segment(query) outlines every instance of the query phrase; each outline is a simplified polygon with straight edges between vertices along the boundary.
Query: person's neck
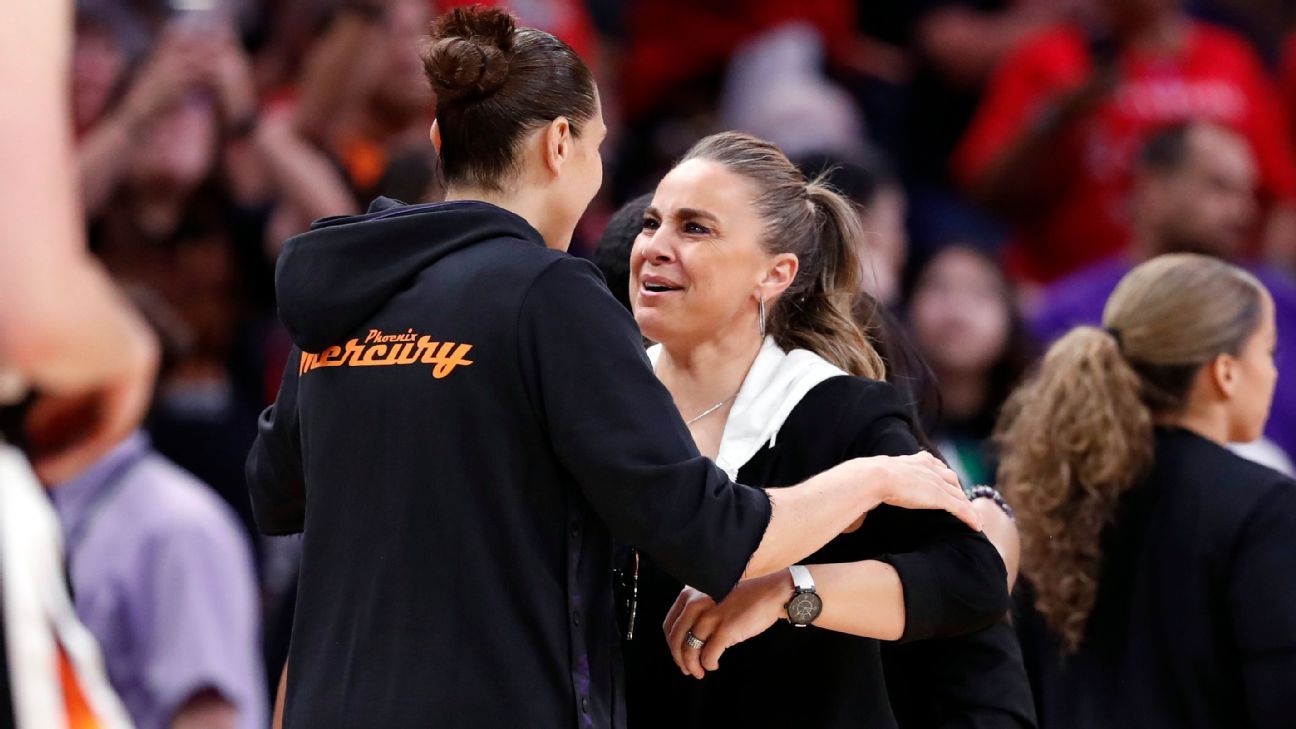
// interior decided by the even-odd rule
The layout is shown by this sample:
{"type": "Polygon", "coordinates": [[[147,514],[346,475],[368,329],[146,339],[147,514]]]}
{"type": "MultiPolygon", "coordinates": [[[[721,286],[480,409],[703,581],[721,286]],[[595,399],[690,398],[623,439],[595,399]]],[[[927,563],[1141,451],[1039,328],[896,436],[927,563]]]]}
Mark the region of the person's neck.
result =
{"type": "Polygon", "coordinates": [[[721,336],[694,343],[682,344],[664,344],[656,366],[656,373],[671,394],[682,416],[686,419],[694,417],[716,404],[737,395],[764,342],[756,332],[756,323],[751,322],[751,336],[721,336]]]}
{"type": "Polygon", "coordinates": [[[548,213],[548,207],[538,194],[526,191],[501,191],[471,186],[449,186],[444,197],[445,202],[468,200],[486,202],[513,213],[524,219],[541,234],[547,247],[565,251],[570,244],[571,232],[562,235],[557,233],[548,213]]]}
{"type": "Polygon", "coordinates": [[[1187,16],[1178,12],[1167,12],[1155,18],[1149,19],[1147,23],[1129,33],[1127,41],[1128,46],[1141,52],[1156,56],[1171,56],[1181,52],[1186,42],[1191,25],[1187,16]]]}
{"type": "Polygon", "coordinates": [[[986,384],[983,376],[973,373],[950,371],[937,371],[936,375],[940,384],[941,406],[945,419],[963,421],[973,418],[982,410],[986,400],[986,384]]]}
{"type": "Polygon", "coordinates": [[[1124,254],[1127,259],[1136,264],[1144,262],[1158,255],[1159,251],[1164,250],[1164,245],[1148,224],[1140,224],[1136,218],[1133,227],[1129,245],[1124,254]]]}
{"type": "Polygon", "coordinates": [[[1205,239],[1157,232],[1152,225],[1140,225],[1136,223],[1129,245],[1124,254],[1127,260],[1135,266],[1163,254],[1186,252],[1200,253],[1219,257],[1225,260],[1237,259],[1236,250],[1232,247],[1205,239]]]}
{"type": "Polygon", "coordinates": [[[1190,408],[1178,413],[1160,416],[1154,419],[1156,424],[1162,426],[1175,427],[1190,431],[1222,446],[1226,446],[1230,442],[1228,422],[1222,414],[1210,409],[1190,408]]]}

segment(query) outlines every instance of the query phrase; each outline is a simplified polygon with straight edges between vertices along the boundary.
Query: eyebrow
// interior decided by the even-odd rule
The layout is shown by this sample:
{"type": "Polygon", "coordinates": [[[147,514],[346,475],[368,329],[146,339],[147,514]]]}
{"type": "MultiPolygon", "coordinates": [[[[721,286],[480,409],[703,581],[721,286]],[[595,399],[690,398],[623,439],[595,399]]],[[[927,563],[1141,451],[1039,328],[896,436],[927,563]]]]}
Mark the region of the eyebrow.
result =
{"type": "Polygon", "coordinates": [[[713,214],[704,210],[689,208],[681,208],[678,212],[678,217],[686,219],[706,219],[712,222],[719,223],[718,218],[713,214]]]}
{"type": "MultiPolygon", "coordinates": [[[[680,208],[678,211],[678,218],[691,220],[704,219],[708,220],[714,223],[719,223],[718,218],[713,214],[705,210],[690,208],[680,208]]],[[[663,217],[661,213],[655,206],[650,205],[646,207],[644,212],[645,216],[663,217]]]]}

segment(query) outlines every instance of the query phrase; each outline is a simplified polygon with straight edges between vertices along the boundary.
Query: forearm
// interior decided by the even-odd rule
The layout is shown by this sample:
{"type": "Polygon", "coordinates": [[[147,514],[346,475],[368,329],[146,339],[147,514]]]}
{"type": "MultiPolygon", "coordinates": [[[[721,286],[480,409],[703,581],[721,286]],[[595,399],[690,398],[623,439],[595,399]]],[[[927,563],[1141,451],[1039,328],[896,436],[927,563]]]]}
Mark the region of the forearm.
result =
{"type": "Polygon", "coordinates": [[[795,487],[768,490],[772,508],[771,519],[763,537],[750,559],[744,574],[744,579],[758,577],[784,569],[816,551],[881,502],[868,482],[868,471],[856,461],[850,461],[814,477],[795,487]]]}
{"type": "Polygon", "coordinates": [[[814,623],[815,627],[859,636],[891,641],[898,640],[903,634],[905,626],[905,609],[903,589],[899,576],[894,568],[882,562],[871,560],[853,563],[812,565],[809,569],[815,582],[816,590],[823,600],[823,611],[814,623]]]}
{"type": "Polygon", "coordinates": [[[1055,147],[1064,123],[1048,120],[1041,124],[1029,124],[988,164],[971,193],[984,206],[1000,214],[1013,217],[1029,210],[1043,197],[1049,186],[1042,184],[1049,151],[1055,147]]]}
{"type": "Polygon", "coordinates": [[[1030,118],[1026,119],[1015,135],[985,167],[975,180],[971,193],[983,205],[1005,216],[1029,215],[1065,181],[1047,173],[1056,168],[1058,155],[1067,154],[1064,139],[1071,131],[1106,95],[1115,81],[1110,72],[1101,72],[1073,91],[1065,92],[1048,102],[1030,118]]]}
{"type": "Polygon", "coordinates": [[[301,94],[295,112],[295,125],[302,135],[320,144],[326,144],[333,129],[338,109],[350,108],[362,93],[366,78],[373,75],[373,63],[379,54],[367,53],[366,48],[384,43],[381,24],[351,12],[341,12],[308,58],[301,82],[301,94]]]}
{"type": "Polygon", "coordinates": [[[285,201],[296,208],[302,217],[311,220],[334,215],[354,214],[358,210],[355,201],[340,175],[319,150],[297,134],[291,125],[269,119],[263,123],[254,136],[253,141],[273,180],[274,185],[285,201]]]}
{"type": "Polygon", "coordinates": [[[66,45],[71,32],[64,3],[21,3],[6,9],[0,28],[0,41],[0,72],[8,74],[10,97],[24,102],[10,105],[0,117],[0,159],[6,160],[6,173],[0,185],[0,360],[40,387],[54,391],[75,391],[127,374],[147,360],[153,347],[141,321],[122,304],[104,272],[87,256],[75,188],[75,177],[65,85],[66,45]]]}
{"type": "Polygon", "coordinates": [[[80,183],[81,201],[87,217],[92,217],[99,213],[107,203],[123,176],[127,162],[130,158],[129,149],[138,124],[125,113],[118,113],[110,116],[94,127],[81,142],[76,152],[80,183]]]}

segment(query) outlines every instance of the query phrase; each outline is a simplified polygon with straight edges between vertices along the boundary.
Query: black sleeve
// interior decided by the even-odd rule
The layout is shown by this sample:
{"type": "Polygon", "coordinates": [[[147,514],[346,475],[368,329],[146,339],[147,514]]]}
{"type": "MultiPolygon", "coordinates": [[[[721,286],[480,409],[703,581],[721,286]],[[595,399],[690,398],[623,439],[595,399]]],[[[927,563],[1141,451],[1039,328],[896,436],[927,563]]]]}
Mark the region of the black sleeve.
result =
{"type": "Polygon", "coordinates": [[[1249,725],[1261,728],[1291,727],[1296,711],[1296,611],[1296,552],[1291,537],[1296,533],[1296,485],[1283,479],[1252,510],[1239,536],[1228,573],[1227,603],[1241,668],[1240,678],[1249,714],[1249,725]]]}
{"type": "Polygon", "coordinates": [[[734,484],[709,460],[700,455],[671,398],[651,370],[638,329],[627,312],[612,298],[595,266],[586,261],[566,257],[555,262],[539,276],[524,299],[519,318],[519,362],[534,408],[547,430],[556,455],[573,476],[594,511],[607,523],[616,538],[649,554],[667,573],[719,599],[733,588],[759,544],[770,519],[771,505],[765,492],[734,484]]]}
{"type": "Polygon", "coordinates": [[[889,696],[899,725],[905,729],[1034,729],[1036,725],[1034,705],[1017,636],[1005,617],[988,628],[963,636],[905,643],[883,643],[882,654],[889,696]]]}
{"type": "MultiPolygon", "coordinates": [[[[906,617],[902,641],[962,635],[986,628],[1003,617],[1007,610],[1006,569],[996,549],[984,535],[975,532],[947,512],[935,510],[912,510],[883,505],[872,511],[859,531],[871,542],[886,548],[878,558],[897,570],[903,586],[906,617]]],[[[868,381],[868,388],[856,388],[857,403],[846,411],[867,414],[856,426],[858,433],[848,455],[852,457],[911,454],[919,450],[911,420],[894,389],[888,384],[868,381]]]]}
{"type": "Polygon", "coordinates": [[[274,536],[299,533],[304,529],[305,507],[305,490],[297,398],[301,352],[295,346],[290,352],[280,389],[274,404],[266,409],[258,419],[258,434],[249,454],[245,468],[254,516],[258,527],[264,534],[274,536]]]}

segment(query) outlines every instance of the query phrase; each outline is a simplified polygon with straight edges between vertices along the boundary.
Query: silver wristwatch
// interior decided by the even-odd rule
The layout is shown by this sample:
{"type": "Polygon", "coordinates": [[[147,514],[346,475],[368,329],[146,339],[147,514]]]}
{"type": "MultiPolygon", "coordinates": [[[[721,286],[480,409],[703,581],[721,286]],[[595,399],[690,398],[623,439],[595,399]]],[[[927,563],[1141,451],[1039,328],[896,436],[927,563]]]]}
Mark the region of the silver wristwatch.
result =
{"type": "Polygon", "coordinates": [[[795,593],[786,606],[788,620],[793,626],[804,627],[812,623],[821,613],[823,604],[821,597],[817,594],[812,576],[809,570],[804,565],[794,565],[788,568],[793,581],[795,593]]]}

